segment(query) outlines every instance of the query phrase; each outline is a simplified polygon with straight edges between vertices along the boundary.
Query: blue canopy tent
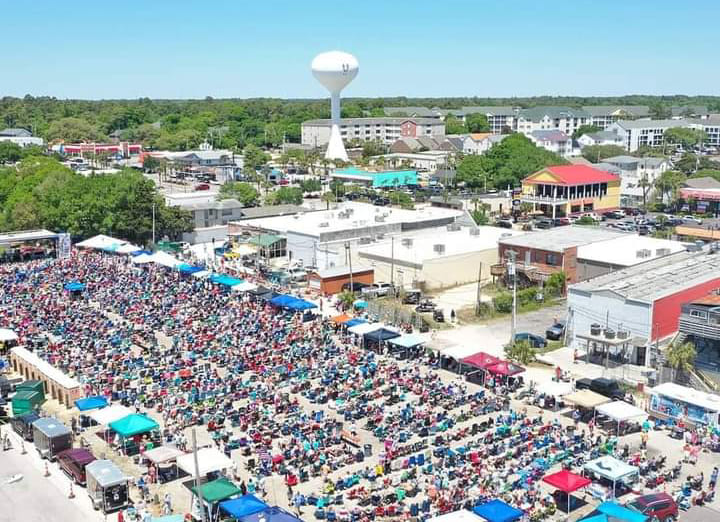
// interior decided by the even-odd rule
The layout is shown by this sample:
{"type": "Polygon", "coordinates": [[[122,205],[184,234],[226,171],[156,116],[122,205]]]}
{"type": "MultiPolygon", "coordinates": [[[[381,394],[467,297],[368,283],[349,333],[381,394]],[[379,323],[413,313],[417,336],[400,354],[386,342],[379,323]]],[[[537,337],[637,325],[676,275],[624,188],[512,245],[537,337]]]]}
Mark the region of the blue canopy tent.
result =
{"type": "Polygon", "coordinates": [[[646,515],[627,508],[615,502],[607,501],[600,504],[589,516],[582,519],[578,522],[645,522],[649,519],[646,515]]]}
{"type": "Polygon", "coordinates": [[[261,512],[270,507],[252,494],[247,494],[237,498],[220,502],[220,509],[224,511],[234,518],[238,519],[244,516],[250,515],[261,512]]]}
{"type": "Polygon", "coordinates": [[[187,274],[192,274],[204,270],[202,267],[194,266],[184,263],[182,263],[177,266],[177,268],[180,273],[187,274]]]}
{"type": "Polygon", "coordinates": [[[93,396],[84,398],[75,400],[75,404],[79,411],[86,411],[94,409],[102,408],[108,405],[107,400],[104,396],[93,396]]]}
{"type": "Polygon", "coordinates": [[[360,324],[366,323],[368,322],[364,319],[360,318],[354,318],[344,323],[344,327],[345,326],[349,328],[360,324]]]}
{"type": "Polygon", "coordinates": [[[81,283],[77,281],[73,281],[65,284],[64,287],[65,290],[71,292],[79,292],[85,290],[86,287],[85,284],[81,283]]]}
{"type": "Polygon", "coordinates": [[[153,253],[152,251],[144,250],[137,250],[139,251],[131,252],[130,255],[134,257],[141,255],[152,255],[153,253]]]}
{"type": "Polygon", "coordinates": [[[519,519],[523,516],[524,512],[498,499],[495,499],[477,506],[473,510],[474,513],[483,518],[489,522],[512,522],[519,519]]]}
{"type": "Polygon", "coordinates": [[[282,509],[278,507],[271,507],[263,511],[244,516],[239,518],[239,522],[263,522],[261,521],[270,522],[302,522],[302,520],[282,509]]]}
{"type": "Polygon", "coordinates": [[[211,282],[229,287],[231,287],[243,283],[243,280],[239,279],[223,274],[214,274],[209,277],[211,282]]]}
{"type": "Polygon", "coordinates": [[[296,299],[287,305],[285,307],[295,310],[302,311],[312,309],[318,307],[314,303],[301,299],[296,299]]]}
{"type": "Polygon", "coordinates": [[[280,294],[272,298],[269,302],[273,305],[281,307],[288,307],[289,305],[298,300],[294,297],[286,294],[280,294]]]}

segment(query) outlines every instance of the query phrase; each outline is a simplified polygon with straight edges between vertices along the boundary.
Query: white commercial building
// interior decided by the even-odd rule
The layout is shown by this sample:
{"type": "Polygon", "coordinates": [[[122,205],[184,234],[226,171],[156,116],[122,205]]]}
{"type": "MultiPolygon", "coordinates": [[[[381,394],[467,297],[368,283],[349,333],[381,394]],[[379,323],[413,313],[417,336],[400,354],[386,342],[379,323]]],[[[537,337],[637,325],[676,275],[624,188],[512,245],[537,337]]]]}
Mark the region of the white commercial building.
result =
{"type": "MultiPolygon", "coordinates": [[[[382,117],[380,118],[345,118],[340,120],[340,132],[343,140],[378,141],[388,145],[392,144],[401,137],[410,137],[415,138],[425,136],[445,136],[445,125],[443,121],[433,118],[404,118],[382,117]]],[[[303,145],[320,148],[327,145],[330,139],[331,123],[329,119],[303,121],[301,128],[301,140],[303,145]]]]}
{"type": "Polygon", "coordinates": [[[7,128],[9,129],[0,130],[0,142],[4,141],[13,143],[21,147],[34,146],[45,146],[45,141],[41,138],[32,136],[31,132],[20,128],[7,128]]]}
{"type": "Polygon", "coordinates": [[[361,262],[374,266],[376,280],[392,281],[401,286],[421,287],[429,290],[455,286],[477,281],[479,274],[483,281],[491,280],[490,267],[498,262],[498,239],[523,233],[517,231],[488,226],[476,227],[462,227],[458,225],[449,225],[443,228],[435,228],[391,238],[387,238],[381,242],[358,247],[361,262]]]}
{"type": "Polygon", "coordinates": [[[616,133],[622,142],[622,145],[627,151],[632,152],[643,146],[660,147],[664,144],[664,132],[670,128],[685,127],[689,125],[687,121],[682,119],[652,120],[647,120],[628,120],[618,121],[607,128],[607,130],[616,133]]]}
{"type": "Polygon", "coordinates": [[[392,168],[400,168],[407,167],[415,169],[419,171],[434,171],[447,165],[450,151],[428,151],[413,153],[391,153],[380,157],[385,158],[385,166],[392,168]]]}
{"type": "Polygon", "coordinates": [[[620,205],[624,207],[631,207],[643,204],[649,200],[654,191],[654,183],[661,174],[670,168],[668,161],[663,158],[649,157],[641,158],[630,156],[623,155],[604,159],[602,163],[594,166],[599,169],[618,174],[621,179],[620,205]]]}
{"type": "Polygon", "coordinates": [[[335,266],[347,265],[348,256],[357,257],[357,247],[370,244],[401,233],[452,224],[459,218],[465,216],[465,212],[446,208],[426,207],[416,210],[408,210],[375,206],[370,204],[350,202],[346,202],[338,205],[335,209],[315,211],[292,215],[261,218],[235,223],[239,230],[245,231],[249,234],[262,233],[271,233],[287,237],[287,254],[290,260],[301,260],[302,264],[325,269],[335,266]]]}

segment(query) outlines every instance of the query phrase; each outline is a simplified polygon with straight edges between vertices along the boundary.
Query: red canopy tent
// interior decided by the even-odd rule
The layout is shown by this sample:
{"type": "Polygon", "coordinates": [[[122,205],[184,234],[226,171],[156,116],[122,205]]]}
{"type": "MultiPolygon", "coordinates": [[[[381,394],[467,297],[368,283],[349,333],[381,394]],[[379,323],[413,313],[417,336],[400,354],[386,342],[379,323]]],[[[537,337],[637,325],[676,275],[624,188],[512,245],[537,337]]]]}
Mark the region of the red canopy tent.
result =
{"type": "Polygon", "coordinates": [[[479,369],[485,370],[489,366],[490,366],[502,361],[500,359],[484,352],[481,352],[465,358],[460,361],[463,363],[472,366],[479,369]]]}
{"type": "Polygon", "coordinates": [[[557,489],[562,491],[568,495],[568,515],[570,512],[570,493],[587,486],[593,482],[590,479],[566,470],[561,470],[561,471],[548,475],[543,478],[543,481],[557,489]]]}
{"type": "Polygon", "coordinates": [[[524,368],[508,361],[501,361],[494,364],[487,367],[486,366],[486,370],[495,375],[500,375],[508,377],[516,375],[525,371],[524,368]]]}

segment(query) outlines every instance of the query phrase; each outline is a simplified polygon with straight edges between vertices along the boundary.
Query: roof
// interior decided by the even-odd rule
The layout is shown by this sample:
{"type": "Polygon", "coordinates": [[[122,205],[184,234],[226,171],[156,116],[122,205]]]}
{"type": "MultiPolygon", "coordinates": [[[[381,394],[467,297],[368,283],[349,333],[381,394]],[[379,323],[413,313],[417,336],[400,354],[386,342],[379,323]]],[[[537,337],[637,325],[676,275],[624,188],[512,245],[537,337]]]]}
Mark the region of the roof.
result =
{"type": "Polygon", "coordinates": [[[708,115],[709,113],[708,107],[703,105],[690,105],[686,106],[671,106],[671,112],[672,116],[686,116],[686,115],[699,117],[700,116],[708,115]]]}
{"type": "MultiPolygon", "coordinates": [[[[341,118],[340,122],[340,126],[347,125],[400,125],[405,122],[411,121],[417,124],[436,125],[446,125],[437,118],[407,117],[376,117],[374,118],[341,118]]],[[[302,125],[315,126],[328,126],[332,123],[330,119],[314,119],[303,122],[302,125]]]]}
{"type": "Polygon", "coordinates": [[[494,135],[490,132],[484,132],[482,133],[472,133],[469,135],[473,140],[477,141],[481,141],[494,135]]]}
{"type": "Polygon", "coordinates": [[[597,412],[610,418],[617,421],[626,421],[643,417],[647,417],[647,413],[642,409],[622,401],[611,401],[611,402],[600,405],[595,408],[597,412]]]}
{"type": "Polygon", "coordinates": [[[562,470],[555,473],[548,475],[543,478],[543,481],[557,489],[567,493],[571,493],[577,490],[587,486],[593,482],[590,479],[566,470],[562,470]]]}
{"type": "Polygon", "coordinates": [[[33,421],[33,427],[41,432],[50,438],[71,434],[71,430],[63,424],[58,419],[51,417],[43,417],[33,421]]]}
{"type": "Polygon", "coordinates": [[[54,239],[58,238],[58,234],[44,229],[39,229],[35,230],[30,230],[13,232],[0,234],[0,245],[29,241],[35,241],[45,239],[54,239]]]}
{"type": "Polygon", "coordinates": [[[720,411],[720,395],[712,394],[704,392],[673,383],[670,382],[661,384],[650,389],[648,393],[652,394],[661,395],[684,402],[702,407],[708,410],[717,412],[720,411]]]}
{"type": "Polygon", "coordinates": [[[48,363],[35,354],[20,346],[11,348],[11,352],[36,368],[36,370],[51,380],[55,381],[59,385],[67,389],[75,389],[81,386],[77,380],[68,376],[63,372],[48,363]]]}
{"type": "Polygon", "coordinates": [[[696,305],[709,306],[720,306],[720,294],[714,293],[710,293],[702,297],[694,300],[690,303],[696,305]]]}
{"type": "Polygon", "coordinates": [[[610,401],[611,399],[588,389],[582,389],[570,394],[564,396],[564,402],[574,404],[587,409],[591,409],[610,401]]]}
{"type": "Polygon", "coordinates": [[[20,128],[7,128],[0,131],[0,136],[5,137],[31,137],[32,133],[26,129],[20,128]]]}
{"type": "Polygon", "coordinates": [[[518,110],[511,106],[464,106],[459,110],[465,114],[470,114],[477,113],[484,114],[487,116],[514,116],[518,110]]]}
{"type": "Polygon", "coordinates": [[[479,516],[469,511],[463,509],[456,511],[452,512],[441,515],[428,519],[427,522],[483,522],[484,519],[480,518],[479,516]]]}
{"type": "Polygon", "coordinates": [[[720,182],[714,178],[710,177],[702,177],[698,178],[691,178],[687,179],[682,183],[685,187],[697,189],[720,189],[720,182]]]}
{"type": "Polygon", "coordinates": [[[596,141],[603,141],[607,140],[616,141],[621,140],[617,133],[610,131],[600,131],[596,132],[584,134],[596,141]]]}
{"type": "Polygon", "coordinates": [[[646,522],[649,518],[643,514],[625,507],[613,501],[607,501],[600,504],[593,513],[600,513],[602,518],[595,516],[588,517],[581,520],[588,522],[593,522],[597,520],[602,520],[606,522],[646,522]]]}
{"type": "Polygon", "coordinates": [[[209,209],[219,210],[243,208],[244,205],[236,199],[230,198],[229,199],[225,199],[213,201],[198,202],[186,201],[179,201],[175,204],[187,210],[211,210],[209,209]]]}
{"type": "Polygon", "coordinates": [[[223,511],[227,512],[233,518],[238,519],[241,517],[249,515],[263,511],[269,507],[268,505],[253,495],[251,494],[247,494],[234,499],[221,502],[220,507],[223,511]]]}
{"type": "Polygon", "coordinates": [[[570,165],[559,165],[546,167],[524,179],[522,183],[535,183],[566,185],[582,185],[596,183],[607,183],[621,180],[618,176],[586,165],[572,164],[570,165]]]}
{"type": "Polygon", "coordinates": [[[401,238],[396,238],[393,243],[392,238],[388,238],[379,243],[358,247],[359,257],[388,262],[394,257],[396,263],[400,263],[420,269],[423,263],[434,261],[452,256],[471,254],[488,250],[497,250],[498,241],[517,236],[521,236],[525,233],[519,231],[488,226],[477,227],[478,235],[472,235],[468,226],[456,231],[450,231],[445,228],[438,234],[438,228],[432,228],[410,234],[404,233],[401,238]],[[442,245],[442,249],[438,249],[438,245],[442,245]]]}
{"type": "MultiPolygon", "coordinates": [[[[204,502],[211,504],[221,501],[241,493],[241,490],[233,483],[227,479],[222,478],[206,483],[200,486],[200,491],[204,502]]],[[[198,489],[194,486],[189,489],[197,496],[198,489]]]]}
{"type": "Polygon", "coordinates": [[[130,437],[157,429],[159,426],[154,420],[146,416],[138,414],[131,414],[108,424],[110,428],[124,438],[130,437]]]}
{"type": "Polygon", "coordinates": [[[93,476],[100,487],[108,487],[120,483],[127,482],[129,479],[116,464],[109,460],[96,460],[88,464],[85,469],[88,476],[93,476]]]}
{"type": "MultiPolygon", "coordinates": [[[[677,226],[675,229],[675,233],[679,236],[685,236],[710,240],[720,240],[720,231],[698,227],[684,226],[677,226]]],[[[717,195],[720,200],[720,190],[717,195]]]]}
{"type": "Polygon", "coordinates": [[[443,111],[432,110],[426,107],[414,106],[407,106],[405,107],[384,107],[384,113],[388,116],[398,115],[409,116],[426,117],[430,118],[434,117],[436,118],[441,116],[443,111]]]}
{"type": "Polygon", "coordinates": [[[642,166],[645,168],[652,167],[656,167],[666,162],[665,158],[648,157],[642,158],[626,155],[620,155],[604,159],[602,162],[617,165],[628,165],[633,167],[642,166]]]}
{"type": "Polygon", "coordinates": [[[251,237],[248,242],[251,244],[256,245],[262,247],[268,247],[273,245],[283,239],[282,237],[274,234],[260,234],[257,236],[251,237]]]}
{"type": "Polygon", "coordinates": [[[618,120],[615,124],[627,130],[634,129],[659,128],[670,128],[687,126],[689,122],[682,119],[666,119],[660,120],[641,119],[637,120],[618,120]]]}
{"type": "Polygon", "coordinates": [[[281,204],[281,205],[254,207],[246,208],[242,210],[242,220],[285,215],[290,215],[308,211],[308,209],[301,206],[290,204],[281,204]]]}
{"type": "Polygon", "coordinates": [[[569,248],[615,239],[628,234],[603,227],[572,225],[532,232],[508,238],[502,238],[498,241],[502,245],[544,250],[554,252],[562,252],[569,248]]]}
{"type": "Polygon", "coordinates": [[[566,107],[550,106],[540,106],[521,110],[520,111],[520,117],[526,120],[538,122],[547,116],[551,119],[572,118],[587,118],[591,116],[582,109],[566,107]]]}
{"type": "Polygon", "coordinates": [[[559,130],[537,130],[531,132],[530,135],[533,138],[540,141],[559,142],[565,142],[571,139],[567,134],[559,130]]]}
{"type": "Polygon", "coordinates": [[[609,480],[619,480],[637,473],[638,468],[607,454],[606,455],[589,462],[584,465],[584,470],[589,470],[598,475],[606,478],[609,480]]]}
{"type": "Polygon", "coordinates": [[[596,106],[583,106],[583,110],[591,116],[614,116],[625,115],[633,117],[640,117],[649,115],[649,106],[643,105],[598,105],[596,106]]]}
{"type": "Polygon", "coordinates": [[[660,298],[703,284],[716,280],[720,283],[720,256],[705,249],[699,252],[680,252],[616,271],[570,286],[568,290],[569,294],[576,293],[611,292],[627,299],[647,303],[651,303],[660,298]]]}
{"type": "Polygon", "coordinates": [[[577,259],[624,267],[631,266],[671,254],[686,251],[686,246],[682,242],[624,233],[622,236],[604,241],[579,246],[577,252],[577,259]]]}
{"type": "MultiPolygon", "coordinates": [[[[201,477],[210,473],[232,468],[234,466],[233,461],[218,449],[214,448],[202,448],[198,450],[197,455],[199,474],[201,477]]],[[[193,477],[195,474],[194,455],[190,453],[184,455],[178,456],[176,460],[178,467],[193,477]]]]}
{"type": "MultiPolygon", "coordinates": [[[[317,270],[315,273],[321,278],[323,279],[342,276],[349,276],[350,272],[350,268],[346,264],[341,266],[336,266],[321,270],[317,270]]],[[[374,271],[374,268],[370,266],[353,266],[352,272],[354,275],[364,273],[362,272],[374,271]]]]}
{"type": "Polygon", "coordinates": [[[474,508],[473,512],[489,522],[511,522],[520,519],[524,513],[520,510],[498,499],[495,499],[479,505],[474,508]]]}
{"type": "Polygon", "coordinates": [[[156,447],[155,447],[144,452],[144,457],[155,463],[162,463],[174,460],[178,457],[183,455],[186,453],[171,445],[165,445],[156,447]]]}

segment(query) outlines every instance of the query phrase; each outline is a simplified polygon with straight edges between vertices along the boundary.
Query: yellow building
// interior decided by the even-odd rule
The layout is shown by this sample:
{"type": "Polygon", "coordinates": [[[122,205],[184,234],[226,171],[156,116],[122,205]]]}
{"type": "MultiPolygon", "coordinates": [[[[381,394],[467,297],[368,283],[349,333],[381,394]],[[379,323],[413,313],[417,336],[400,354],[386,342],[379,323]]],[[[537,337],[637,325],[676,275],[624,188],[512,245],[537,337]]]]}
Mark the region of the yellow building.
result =
{"type": "Polygon", "coordinates": [[[576,215],[588,212],[602,213],[619,208],[620,196],[620,180],[619,176],[584,165],[563,165],[547,167],[529,176],[522,181],[522,187],[521,202],[532,204],[534,211],[540,211],[545,215],[552,218],[576,215]]]}

